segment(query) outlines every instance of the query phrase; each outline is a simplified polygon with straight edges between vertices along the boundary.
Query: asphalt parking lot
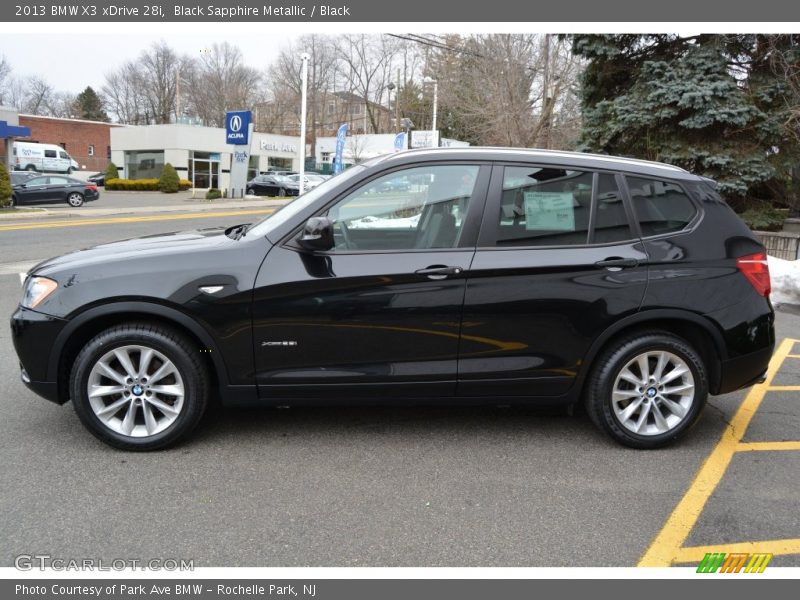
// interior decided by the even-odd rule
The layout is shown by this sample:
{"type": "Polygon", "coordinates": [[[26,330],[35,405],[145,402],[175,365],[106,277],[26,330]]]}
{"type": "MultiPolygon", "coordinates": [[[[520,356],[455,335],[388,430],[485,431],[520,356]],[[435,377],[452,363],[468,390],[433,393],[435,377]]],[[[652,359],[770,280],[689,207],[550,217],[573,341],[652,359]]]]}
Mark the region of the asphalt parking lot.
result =
{"type": "MultiPolygon", "coordinates": [[[[212,410],[190,441],[169,451],[146,454],[125,453],[108,448],[84,431],[69,404],[59,407],[37,397],[20,383],[8,327],[0,327],[0,359],[5,366],[0,377],[0,456],[4,483],[0,488],[0,539],[4,540],[0,565],[10,567],[18,554],[43,553],[66,558],[186,558],[201,566],[583,566],[696,565],[706,552],[774,552],[770,566],[800,566],[800,341],[800,315],[782,311],[777,314],[778,347],[769,380],[763,386],[711,399],[702,419],[680,444],[664,450],[645,452],[621,448],[595,430],[582,411],[571,417],[550,411],[501,408],[365,408],[212,410]]],[[[0,231],[0,314],[11,315],[21,293],[15,267],[70,249],[118,238],[210,224],[210,218],[127,223],[0,231]]],[[[221,225],[242,222],[241,217],[219,217],[221,225]]]]}

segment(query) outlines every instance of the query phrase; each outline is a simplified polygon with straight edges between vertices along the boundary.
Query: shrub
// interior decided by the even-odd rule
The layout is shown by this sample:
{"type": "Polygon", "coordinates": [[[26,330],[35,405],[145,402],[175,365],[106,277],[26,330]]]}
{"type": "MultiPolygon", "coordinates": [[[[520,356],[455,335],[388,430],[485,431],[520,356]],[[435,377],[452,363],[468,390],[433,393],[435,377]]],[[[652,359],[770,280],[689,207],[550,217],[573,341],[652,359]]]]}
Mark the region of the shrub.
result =
{"type": "Polygon", "coordinates": [[[222,194],[220,190],[215,188],[210,188],[206,193],[205,198],[209,200],[218,199],[222,197],[222,194]]]}
{"type": "Polygon", "coordinates": [[[184,179],[180,179],[179,182],[179,186],[180,190],[184,191],[189,189],[192,185],[191,181],[184,179]]]}
{"type": "Polygon", "coordinates": [[[750,229],[756,231],[781,231],[786,217],[785,213],[768,204],[764,205],[750,208],[743,212],[740,216],[750,229]]]}
{"type": "MultiPolygon", "coordinates": [[[[107,190],[130,191],[159,191],[160,179],[140,179],[134,180],[113,178],[106,180],[105,186],[107,190]]],[[[180,190],[188,190],[191,186],[191,182],[185,179],[181,179],[178,186],[180,190]]]]}
{"type": "Polygon", "coordinates": [[[174,167],[170,163],[166,163],[162,171],[159,181],[159,188],[162,193],[175,193],[179,191],[180,181],[177,173],[174,167]]]}
{"type": "Polygon", "coordinates": [[[4,162],[0,162],[0,207],[5,207],[10,205],[12,193],[13,192],[10,181],[10,177],[8,173],[7,168],[4,162]]]}
{"type": "Polygon", "coordinates": [[[112,162],[110,162],[107,167],[105,173],[105,180],[118,179],[119,177],[119,171],[117,166],[112,162]]]}

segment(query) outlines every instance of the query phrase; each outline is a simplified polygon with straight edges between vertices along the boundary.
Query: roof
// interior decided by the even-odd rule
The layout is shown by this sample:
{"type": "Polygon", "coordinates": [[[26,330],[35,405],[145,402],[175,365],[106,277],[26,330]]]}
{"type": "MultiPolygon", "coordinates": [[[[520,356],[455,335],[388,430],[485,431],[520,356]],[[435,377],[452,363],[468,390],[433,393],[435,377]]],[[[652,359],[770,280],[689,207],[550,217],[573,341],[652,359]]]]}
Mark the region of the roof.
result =
{"type": "Polygon", "coordinates": [[[427,156],[432,159],[447,160],[504,160],[517,161],[545,160],[550,164],[597,169],[623,170],[627,172],[647,175],[679,178],[696,177],[684,169],[669,164],[638,159],[577,152],[537,149],[486,147],[470,147],[466,148],[429,148],[409,150],[386,155],[375,161],[379,162],[409,159],[427,156]]]}

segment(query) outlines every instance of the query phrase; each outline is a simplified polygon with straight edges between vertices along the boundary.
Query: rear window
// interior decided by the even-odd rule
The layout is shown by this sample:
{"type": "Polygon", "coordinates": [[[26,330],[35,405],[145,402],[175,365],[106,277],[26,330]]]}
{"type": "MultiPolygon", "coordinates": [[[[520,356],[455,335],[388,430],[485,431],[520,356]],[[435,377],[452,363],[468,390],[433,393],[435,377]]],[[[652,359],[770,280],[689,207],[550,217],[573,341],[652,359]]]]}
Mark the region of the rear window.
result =
{"type": "Polygon", "coordinates": [[[674,182],[627,176],[626,178],[630,193],[635,214],[640,224],[642,235],[645,237],[680,231],[686,228],[697,213],[697,209],[683,188],[674,182]]]}

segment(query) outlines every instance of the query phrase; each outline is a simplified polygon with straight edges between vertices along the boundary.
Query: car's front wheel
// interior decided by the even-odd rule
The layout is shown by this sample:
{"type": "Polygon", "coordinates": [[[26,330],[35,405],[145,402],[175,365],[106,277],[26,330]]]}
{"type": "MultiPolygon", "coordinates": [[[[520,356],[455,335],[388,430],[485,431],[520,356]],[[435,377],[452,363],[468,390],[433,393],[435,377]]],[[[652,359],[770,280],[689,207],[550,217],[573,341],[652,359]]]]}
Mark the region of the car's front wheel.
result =
{"type": "Polygon", "coordinates": [[[681,437],[698,418],[706,402],[708,391],[706,368],[697,351],[683,339],[665,332],[653,331],[638,334],[618,341],[605,350],[597,360],[588,383],[586,399],[587,411],[594,423],[618,442],[631,447],[645,449],[663,447],[681,437]]]}
{"type": "Polygon", "coordinates": [[[96,437],[110,445],[121,449],[142,451],[160,449],[175,443],[194,429],[205,411],[208,397],[208,383],[197,348],[181,334],[163,326],[145,323],[130,323],[106,330],[89,341],[76,358],[70,377],[70,392],[76,412],[83,423],[96,437]]]}
{"type": "Polygon", "coordinates": [[[256,195],[255,189],[251,187],[250,187],[246,189],[246,194],[249,195],[256,195]]]}
{"type": "Polygon", "coordinates": [[[84,203],[84,199],[83,195],[77,192],[73,192],[68,195],[67,200],[68,204],[73,207],[81,207],[84,203]]]}

